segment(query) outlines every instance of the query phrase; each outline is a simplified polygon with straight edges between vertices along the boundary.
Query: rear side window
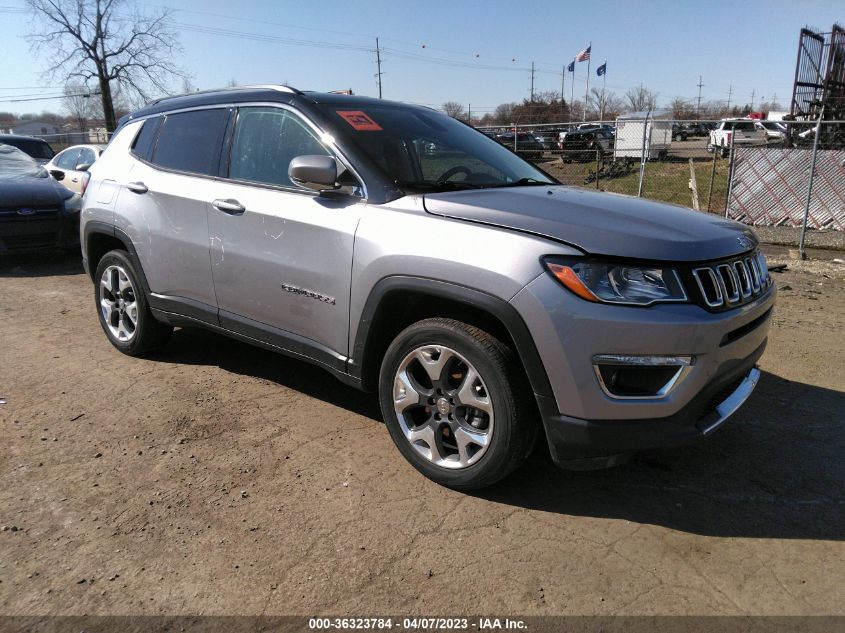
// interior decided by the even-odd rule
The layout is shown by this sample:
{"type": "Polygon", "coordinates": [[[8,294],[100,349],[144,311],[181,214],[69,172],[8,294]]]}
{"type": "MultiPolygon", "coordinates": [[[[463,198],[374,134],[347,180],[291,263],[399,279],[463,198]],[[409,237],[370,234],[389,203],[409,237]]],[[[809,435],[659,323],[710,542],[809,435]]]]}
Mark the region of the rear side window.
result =
{"type": "Polygon", "coordinates": [[[132,146],[132,153],[145,160],[150,160],[154,141],[159,125],[161,122],[161,117],[153,117],[145,121],[142,126],[141,130],[136,137],[132,146]]]}
{"type": "Polygon", "coordinates": [[[76,166],[87,164],[88,165],[92,165],[96,161],[96,157],[94,151],[89,148],[82,148],[80,151],[79,157],[77,161],[76,166]]]}
{"type": "Polygon", "coordinates": [[[156,165],[171,169],[205,175],[217,175],[222,140],[228,119],[228,110],[222,108],[179,113],[166,116],[156,144],[152,161],[156,165]]]}
{"type": "Polygon", "coordinates": [[[75,169],[80,152],[80,148],[71,148],[61,153],[55,161],[56,166],[63,169],[71,170],[75,169]]]}

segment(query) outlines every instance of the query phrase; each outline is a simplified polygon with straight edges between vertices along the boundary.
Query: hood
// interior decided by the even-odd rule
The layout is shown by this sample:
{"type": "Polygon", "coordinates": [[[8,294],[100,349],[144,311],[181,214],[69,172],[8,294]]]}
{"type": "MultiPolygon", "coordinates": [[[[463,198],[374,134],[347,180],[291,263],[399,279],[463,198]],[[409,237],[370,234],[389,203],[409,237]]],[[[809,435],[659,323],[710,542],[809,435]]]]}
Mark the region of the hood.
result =
{"type": "Polygon", "coordinates": [[[73,196],[73,192],[64,187],[52,178],[28,178],[0,179],[0,208],[9,207],[30,207],[61,206],[65,200],[73,196]]]}
{"type": "Polygon", "coordinates": [[[591,255],[662,261],[704,261],[733,256],[747,251],[759,243],[751,229],[736,222],[683,207],[621,195],[563,186],[531,186],[428,194],[424,196],[425,210],[431,214],[492,225],[533,234],[571,245],[591,255]]]}

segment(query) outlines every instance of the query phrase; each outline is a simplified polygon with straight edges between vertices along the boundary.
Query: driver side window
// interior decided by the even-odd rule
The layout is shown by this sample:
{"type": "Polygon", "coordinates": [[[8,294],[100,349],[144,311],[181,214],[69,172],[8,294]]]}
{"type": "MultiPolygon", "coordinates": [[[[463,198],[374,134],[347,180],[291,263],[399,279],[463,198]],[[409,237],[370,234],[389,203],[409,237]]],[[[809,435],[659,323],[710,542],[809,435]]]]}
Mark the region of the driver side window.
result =
{"type": "Polygon", "coordinates": [[[296,115],[284,109],[271,107],[244,107],[239,110],[231,149],[229,175],[231,179],[295,188],[288,175],[288,167],[293,158],[304,155],[331,155],[312,131],[296,115]]]}

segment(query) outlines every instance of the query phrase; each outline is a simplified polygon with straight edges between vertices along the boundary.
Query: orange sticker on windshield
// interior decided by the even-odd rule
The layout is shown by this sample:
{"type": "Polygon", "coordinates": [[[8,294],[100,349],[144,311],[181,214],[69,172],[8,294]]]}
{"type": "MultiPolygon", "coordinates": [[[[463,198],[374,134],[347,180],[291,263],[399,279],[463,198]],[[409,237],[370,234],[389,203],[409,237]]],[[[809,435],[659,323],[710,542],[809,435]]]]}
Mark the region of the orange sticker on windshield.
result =
{"type": "Polygon", "coordinates": [[[356,131],[381,131],[383,128],[379,125],[363,111],[337,111],[337,114],[349,123],[356,131]]]}

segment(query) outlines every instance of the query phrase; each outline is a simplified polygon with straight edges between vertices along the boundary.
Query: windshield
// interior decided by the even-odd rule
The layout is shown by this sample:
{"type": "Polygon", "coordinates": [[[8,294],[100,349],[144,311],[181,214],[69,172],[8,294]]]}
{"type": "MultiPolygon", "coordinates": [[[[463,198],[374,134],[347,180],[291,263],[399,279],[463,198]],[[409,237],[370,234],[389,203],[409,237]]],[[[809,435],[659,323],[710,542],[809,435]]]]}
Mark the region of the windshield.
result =
{"type": "Polygon", "coordinates": [[[49,144],[44,141],[32,139],[8,139],[1,142],[18,148],[27,154],[37,159],[50,159],[55,155],[49,144]]]}
{"type": "Polygon", "coordinates": [[[0,144],[0,180],[4,179],[47,178],[48,174],[34,159],[20,150],[9,145],[0,144]]]}
{"type": "MultiPolygon", "coordinates": [[[[400,188],[410,190],[436,191],[469,188],[482,188],[539,184],[557,184],[554,180],[501,145],[483,134],[447,116],[413,107],[388,104],[368,105],[361,109],[324,105],[323,110],[341,134],[363,152],[400,188]]],[[[517,144],[522,141],[536,143],[534,139],[520,133],[517,144]]]]}

